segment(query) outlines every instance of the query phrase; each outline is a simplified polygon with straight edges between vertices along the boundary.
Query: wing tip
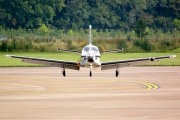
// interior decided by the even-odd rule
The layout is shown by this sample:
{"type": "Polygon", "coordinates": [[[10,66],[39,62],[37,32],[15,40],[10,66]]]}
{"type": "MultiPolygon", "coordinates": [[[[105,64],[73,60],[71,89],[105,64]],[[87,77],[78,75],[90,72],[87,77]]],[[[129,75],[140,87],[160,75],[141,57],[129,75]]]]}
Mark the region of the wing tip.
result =
{"type": "Polygon", "coordinates": [[[175,58],[177,56],[175,55],[171,55],[170,58],[175,58]]]}
{"type": "Polygon", "coordinates": [[[8,58],[11,58],[11,55],[4,55],[8,58]]]}
{"type": "Polygon", "coordinates": [[[57,51],[60,51],[62,49],[58,48],[57,47],[57,51]]]}

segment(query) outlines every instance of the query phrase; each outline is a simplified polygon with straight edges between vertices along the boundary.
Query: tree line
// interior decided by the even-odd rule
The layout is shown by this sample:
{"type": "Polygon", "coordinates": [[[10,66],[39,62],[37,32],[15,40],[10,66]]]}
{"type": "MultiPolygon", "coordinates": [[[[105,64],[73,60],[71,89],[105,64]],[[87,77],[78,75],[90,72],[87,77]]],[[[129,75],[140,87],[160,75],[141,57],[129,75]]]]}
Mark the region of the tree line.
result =
{"type": "MultiPolygon", "coordinates": [[[[175,29],[180,29],[180,21],[179,23],[180,15],[180,10],[179,8],[180,4],[180,0],[0,0],[0,26],[4,28],[11,28],[18,29],[19,27],[29,29],[38,29],[43,23],[47,26],[52,29],[59,29],[70,30],[68,29],[76,30],[83,29],[87,28],[90,23],[95,29],[112,29],[125,31],[125,32],[133,30],[142,31],[136,29],[137,24],[139,19],[145,21],[147,27],[154,29],[160,29],[165,32],[174,30],[175,29]]],[[[139,32],[139,37],[144,35],[140,32],[139,32]]]]}
{"type": "MultiPolygon", "coordinates": [[[[18,28],[17,30],[13,29],[0,29],[0,36],[6,36],[6,38],[0,40],[0,52],[55,52],[58,48],[74,50],[81,50],[84,46],[88,44],[88,29],[72,30],[65,31],[56,29],[50,29],[45,26],[45,24],[42,25],[42,26],[37,29],[26,29],[18,28]]],[[[124,48],[124,52],[167,52],[179,48],[180,44],[180,36],[179,31],[175,30],[171,32],[163,32],[160,29],[156,31],[155,30],[146,28],[144,32],[140,30],[135,32],[134,30],[127,32],[112,29],[111,31],[107,29],[103,31],[103,30],[98,31],[97,29],[93,29],[92,31],[93,37],[93,45],[96,45],[102,52],[104,49],[108,50],[120,48],[124,48]]],[[[140,24],[142,21],[137,22],[140,24]]],[[[142,26],[144,26],[143,23],[142,26]]]]}

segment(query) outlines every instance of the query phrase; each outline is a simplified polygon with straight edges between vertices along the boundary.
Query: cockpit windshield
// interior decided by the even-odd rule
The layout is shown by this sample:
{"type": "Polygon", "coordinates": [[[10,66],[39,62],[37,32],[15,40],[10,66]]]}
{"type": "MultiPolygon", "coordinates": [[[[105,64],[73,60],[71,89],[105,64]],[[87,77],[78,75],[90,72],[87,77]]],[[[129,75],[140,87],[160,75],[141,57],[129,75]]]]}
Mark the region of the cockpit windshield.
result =
{"type": "Polygon", "coordinates": [[[99,52],[98,48],[94,46],[92,48],[93,51],[98,51],[99,52]]]}
{"type": "Polygon", "coordinates": [[[90,49],[90,47],[88,45],[86,48],[85,46],[83,50],[85,51],[89,51],[90,49]]]}
{"type": "MultiPolygon", "coordinates": [[[[91,46],[91,50],[94,51],[99,52],[99,49],[95,46],[91,46]]],[[[85,46],[87,47],[84,47],[83,51],[89,51],[90,50],[90,46],[85,46]]]]}

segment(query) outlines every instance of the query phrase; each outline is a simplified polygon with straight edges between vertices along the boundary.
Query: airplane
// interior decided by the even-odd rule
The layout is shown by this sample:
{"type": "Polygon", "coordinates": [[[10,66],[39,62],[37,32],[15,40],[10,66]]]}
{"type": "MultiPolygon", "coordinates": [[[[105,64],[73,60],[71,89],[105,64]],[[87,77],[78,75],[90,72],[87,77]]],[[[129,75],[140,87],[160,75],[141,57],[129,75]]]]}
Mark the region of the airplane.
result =
{"type": "MultiPolygon", "coordinates": [[[[90,68],[89,76],[92,77],[92,74],[93,68],[101,68],[101,70],[103,70],[116,69],[115,74],[116,77],[118,77],[119,73],[119,68],[124,67],[140,65],[145,63],[152,62],[157,62],[162,59],[171,58],[177,57],[175,56],[177,55],[163,56],[151,57],[145,58],[141,58],[126,60],[121,60],[104,62],[100,62],[100,57],[101,59],[100,52],[97,46],[92,45],[92,36],[91,31],[92,27],[93,26],[89,25],[89,44],[85,46],[82,50],[83,51],[71,50],[57,48],[58,51],[70,52],[81,53],[81,62],[66,61],[60,60],[47,59],[43,58],[38,58],[22,56],[10,55],[6,55],[6,57],[23,59],[22,60],[22,62],[37,64],[40,64],[45,66],[58,67],[62,68],[62,73],[64,77],[66,76],[66,72],[65,69],[81,70],[80,69],[80,67],[85,67],[90,68]]],[[[115,49],[113,50],[106,50],[102,52],[114,52],[123,51],[123,49],[115,49]]]]}

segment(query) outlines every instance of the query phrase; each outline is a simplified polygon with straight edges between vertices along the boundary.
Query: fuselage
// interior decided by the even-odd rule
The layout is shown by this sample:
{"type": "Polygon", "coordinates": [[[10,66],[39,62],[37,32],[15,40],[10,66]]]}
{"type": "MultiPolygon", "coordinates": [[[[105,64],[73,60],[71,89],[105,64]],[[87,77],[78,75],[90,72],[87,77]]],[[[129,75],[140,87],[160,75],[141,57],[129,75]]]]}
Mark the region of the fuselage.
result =
{"type": "Polygon", "coordinates": [[[88,34],[89,38],[89,45],[85,46],[82,50],[81,57],[82,60],[80,64],[82,67],[87,67],[91,68],[95,67],[99,67],[101,66],[100,57],[100,53],[98,47],[97,47],[93,45],[92,44],[92,38],[91,31],[92,27],[93,26],[89,25],[89,36],[88,34]]]}
{"type": "Polygon", "coordinates": [[[90,45],[85,46],[82,50],[81,58],[82,60],[80,64],[82,65],[80,66],[87,67],[100,67],[101,66],[100,57],[100,53],[98,47],[97,47],[93,45],[89,44],[90,45]]]}

